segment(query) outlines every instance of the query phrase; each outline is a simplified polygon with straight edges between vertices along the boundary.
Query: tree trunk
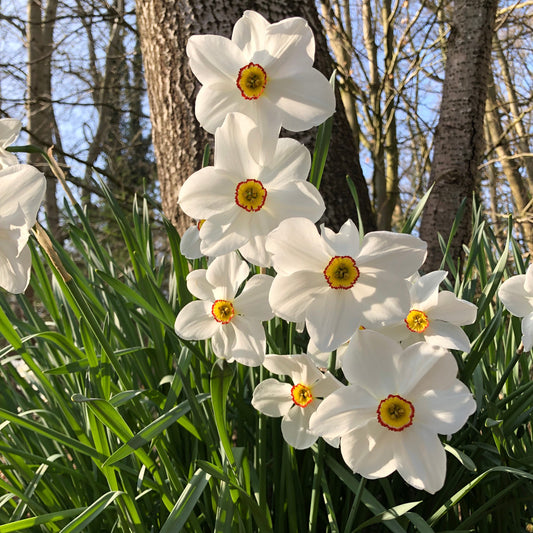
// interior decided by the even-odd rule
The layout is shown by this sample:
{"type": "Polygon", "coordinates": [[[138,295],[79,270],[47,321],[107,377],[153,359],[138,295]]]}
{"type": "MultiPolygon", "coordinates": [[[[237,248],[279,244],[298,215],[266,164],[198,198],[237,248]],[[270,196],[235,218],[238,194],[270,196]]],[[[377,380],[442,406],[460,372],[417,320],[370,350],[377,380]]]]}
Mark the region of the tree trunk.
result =
{"type": "Polygon", "coordinates": [[[529,190],[524,179],[521,174],[518,162],[513,156],[511,148],[503,128],[498,110],[499,106],[495,87],[493,81],[489,86],[486,113],[486,128],[488,135],[487,141],[495,152],[501,166],[503,172],[508,182],[514,204],[516,208],[514,219],[519,226],[525,242],[525,246],[533,253],[533,223],[530,216],[528,216],[528,211],[530,204],[530,197],[529,190]]]}
{"type": "MultiPolygon", "coordinates": [[[[28,73],[27,77],[28,99],[27,109],[28,115],[27,125],[30,135],[30,143],[46,150],[54,144],[53,137],[53,130],[55,122],[51,94],[51,59],[54,47],[53,34],[58,4],[57,0],[48,0],[43,18],[43,2],[36,0],[28,0],[27,8],[28,14],[27,32],[28,54],[28,73]]],[[[50,231],[61,241],[63,236],[60,230],[59,213],[56,197],[56,179],[43,164],[42,155],[31,152],[28,156],[28,163],[42,169],[45,173],[47,180],[47,187],[45,199],[45,208],[50,231]]]]}
{"type": "MultiPolygon", "coordinates": [[[[194,104],[199,85],[189,69],[185,49],[188,38],[194,34],[217,34],[230,37],[233,25],[250,6],[250,2],[223,0],[212,2],[195,2],[191,0],[136,0],[137,14],[151,113],[153,141],[157,161],[163,211],[181,233],[191,223],[183,213],[178,212],[177,200],[180,183],[201,167],[204,148],[210,140],[194,117],[194,104]]],[[[350,130],[340,99],[337,97],[337,110],[334,121],[332,142],[321,188],[327,207],[325,223],[336,229],[348,218],[357,219],[355,209],[346,182],[346,175],[350,175],[357,187],[361,211],[366,230],[375,228],[368,192],[350,130]]],[[[252,6],[272,23],[291,16],[303,16],[308,22],[316,38],[316,54],[315,67],[329,77],[332,71],[332,65],[314,1],[289,2],[260,0],[252,6]]],[[[312,131],[295,137],[309,145],[316,133],[312,131]]]]}
{"type": "Polygon", "coordinates": [[[451,29],[447,47],[447,59],[439,122],[435,134],[433,163],[429,182],[435,184],[423,215],[420,236],[428,242],[428,256],[424,269],[428,271],[439,268],[442,256],[437,236],[438,232],[447,240],[459,206],[464,198],[467,203],[465,213],[452,242],[450,253],[454,261],[461,255],[462,245],[468,243],[471,233],[471,219],[472,195],[479,181],[478,167],[483,153],[483,122],[491,55],[491,46],[498,0],[455,0],[451,29]]]}

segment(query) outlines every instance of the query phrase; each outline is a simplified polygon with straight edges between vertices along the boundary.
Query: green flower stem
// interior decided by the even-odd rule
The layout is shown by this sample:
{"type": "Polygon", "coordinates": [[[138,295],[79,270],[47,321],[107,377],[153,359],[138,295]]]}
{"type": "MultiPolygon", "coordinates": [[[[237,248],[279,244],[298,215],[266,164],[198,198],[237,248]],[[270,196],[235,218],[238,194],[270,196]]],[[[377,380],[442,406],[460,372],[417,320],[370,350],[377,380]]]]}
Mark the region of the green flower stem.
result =
{"type": "MultiPolygon", "coordinates": [[[[267,495],[267,463],[268,459],[267,454],[267,423],[266,416],[261,413],[258,413],[258,423],[259,445],[258,456],[259,458],[257,467],[259,471],[259,507],[266,512],[268,511],[267,495]]],[[[265,377],[264,375],[265,371],[264,367],[262,365],[259,370],[259,382],[263,381],[265,377]]]]}
{"type": "Polygon", "coordinates": [[[354,499],[348,518],[345,525],[344,533],[349,533],[352,531],[352,527],[355,520],[358,509],[361,499],[366,483],[366,478],[361,477],[360,479],[358,488],[356,493],[354,499]]]}
{"type": "MultiPolygon", "coordinates": [[[[320,498],[321,488],[321,484],[323,473],[323,458],[325,450],[325,442],[323,439],[319,439],[316,453],[314,453],[315,464],[313,476],[313,482],[310,507],[309,522],[309,532],[312,533],[316,532],[317,523],[318,509],[320,498]]],[[[328,367],[329,372],[334,373],[336,364],[336,349],[330,355],[328,367]]]]}
{"type": "Polygon", "coordinates": [[[310,506],[309,519],[309,533],[315,533],[317,530],[317,524],[318,510],[321,492],[321,482],[323,467],[323,458],[325,446],[325,440],[319,439],[317,447],[317,451],[313,453],[315,464],[313,476],[313,481],[310,506]]]}

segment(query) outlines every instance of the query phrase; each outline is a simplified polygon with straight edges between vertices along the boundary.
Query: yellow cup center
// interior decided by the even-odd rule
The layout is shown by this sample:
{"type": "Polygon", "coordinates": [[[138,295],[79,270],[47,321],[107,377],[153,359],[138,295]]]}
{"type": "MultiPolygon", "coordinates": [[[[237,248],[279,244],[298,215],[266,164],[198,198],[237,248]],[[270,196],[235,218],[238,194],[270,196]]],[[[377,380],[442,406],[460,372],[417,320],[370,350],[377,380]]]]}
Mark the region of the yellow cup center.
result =
{"type": "Polygon", "coordinates": [[[236,188],[235,195],[235,200],[237,205],[249,212],[257,212],[262,208],[266,200],[267,194],[267,190],[265,189],[260,181],[253,179],[249,179],[239,183],[236,188]]]}
{"type": "Polygon", "coordinates": [[[267,81],[267,75],[264,69],[258,64],[257,64],[251,62],[240,69],[236,82],[241,94],[245,99],[254,100],[260,97],[263,93],[265,89],[267,81]]]}
{"type": "Polygon", "coordinates": [[[426,330],[429,325],[429,321],[427,316],[424,312],[414,309],[408,313],[408,314],[404,321],[408,329],[413,332],[420,333],[426,330]]]}
{"type": "Polygon", "coordinates": [[[335,256],[330,261],[323,272],[325,278],[329,286],[334,289],[348,289],[354,286],[360,274],[355,261],[351,256],[335,256]]]}
{"type": "Polygon", "coordinates": [[[231,321],[235,314],[234,308],[231,302],[226,300],[217,300],[213,303],[211,312],[216,321],[223,324],[227,324],[231,321]]]}
{"type": "Polygon", "coordinates": [[[415,409],[412,403],[398,395],[389,395],[387,398],[382,400],[378,406],[377,413],[378,422],[383,426],[392,431],[401,431],[413,424],[412,423],[414,417],[415,409]]]}
{"type": "Polygon", "coordinates": [[[310,404],[313,400],[312,392],[310,388],[302,384],[298,384],[293,386],[291,390],[291,395],[294,403],[301,407],[305,407],[310,404]]]}

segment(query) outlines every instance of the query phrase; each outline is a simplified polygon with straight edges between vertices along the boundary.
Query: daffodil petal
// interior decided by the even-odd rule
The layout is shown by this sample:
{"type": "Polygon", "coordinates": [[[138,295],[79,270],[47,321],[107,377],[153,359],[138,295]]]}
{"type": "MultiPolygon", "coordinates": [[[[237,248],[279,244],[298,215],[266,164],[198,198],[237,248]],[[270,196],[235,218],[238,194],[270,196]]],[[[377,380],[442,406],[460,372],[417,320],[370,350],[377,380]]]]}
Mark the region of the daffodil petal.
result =
{"type": "Polygon", "coordinates": [[[303,131],[320,124],[333,114],[335,110],[335,100],[333,88],[326,78],[316,69],[309,69],[298,72],[296,76],[276,79],[272,80],[268,89],[268,98],[279,108],[282,118],[282,126],[291,131],[303,131]],[[301,89],[305,86],[305,91],[301,89]]]}
{"type": "Polygon", "coordinates": [[[234,305],[235,309],[238,314],[242,313],[248,318],[259,321],[264,321],[269,320],[273,317],[273,313],[268,301],[268,295],[274,278],[270,276],[262,274],[257,274],[248,280],[245,287],[241,293],[234,301],[234,305]]]}
{"type": "Polygon", "coordinates": [[[522,320],[521,326],[522,328],[522,342],[524,347],[524,351],[528,351],[532,349],[533,345],[533,312],[525,316],[522,320]]]}
{"type": "Polygon", "coordinates": [[[359,264],[374,270],[390,271],[392,265],[394,265],[394,276],[406,278],[415,273],[422,264],[426,255],[427,243],[416,237],[411,235],[394,233],[385,231],[375,231],[365,235],[363,241],[358,259],[359,264]]]}
{"type": "Polygon", "coordinates": [[[307,308],[306,323],[309,334],[318,349],[324,352],[335,350],[342,344],[351,338],[360,325],[361,315],[358,305],[350,291],[340,289],[336,290],[328,287],[328,290],[318,295],[312,305],[307,308]]]}
{"type": "Polygon", "coordinates": [[[205,167],[191,175],[183,184],[179,193],[178,202],[182,210],[188,215],[196,220],[205,219],[225,211],[234,205],[234,199],[236,183],[231,175],[214,167],[205,167]]]}
{"type": "Polygon", "coordinates": [[[409,428],[402,432],[401,439],[397,439],[394,453],[398,471],[405,481],[416,488],[425,490],[432,494],[439,490],[444,484],[446,469],[446,460],[444,448],[436,434],[422,427],[418,426],[416,430],[409,428]]]}
{"type": "Polygon", "coordinates": [[[526,279],[526,275],[516,275],[506,280],[499,288],[498,295],[504,306],[514,315],[520,317],[524,317],[525,316],[533,311],[533,298],[525,292],[524,287],[526,279]]]}
{"type": "Polygon", "coordinates": [[[195,35],[189,38],[186,49],[187,56],[189,57],[189,64],[191,69],[202,85],[208,85],[220,82],[233,83],[235,85],[240,68],[246,64],[246,57],[238,46],[233,42],[225,37],[214,35],[195,35]]]}
{"type": "Polygon", "coordinates": [[[233,176],[235,181],[243,181],[250,178],[257,179],[261,171],[261,166],[250,150],[250,145],[257,146],[262,139],[261,131],[255,122],[249,117],[241,113],[229,113],[225,119],[221,127],[216,130],[215,137],[215,144],[216,148],[214,158],[214,164],[215,168],[228,172],[233,176]]]}
{"type": "Polygon", "coordinates": [[[229,362],[235,360],[241,364],[252,367],[262,365],[265,356],[266,346],[266,339],[264,329],[261,322],[248,319],[247,317],[235,316],[231,322],[234,330],[235,340],[228,357],[229,362]]]}
{"type": "Polygon", "coordinates": [[[186,340],[203,340],[212,337],[220,326],[211,314],[212,303],[199,300],[191,302],[181,309],[176,319],[174,328],[178,336],[186,340]]]}
{"type": "Polygon", "coordinates": [[[291,395],[291,390],[292,386],[288,383],[282,383],[277,380],[272,378],[268,378],[257,385],[254,391],[251,403],[255,409],[269,416],[274,417],[284,416],[294,404],[291,395]]]}
{"type": "Polygon", "coordinates": [[[0,120],[0,147],[5,148],[11,145],[17,138],[20,132],[22,124],[19,120],[10,118],[4,118],[0,120]]]}
{"type": "Polygon", "coordinates": [[[319,437],[309,430],[309,419],[318,406],[313,402],[304,408],[294,405],[283,418],[281,424],[282,435],[287,443],[296,449],[304,449],[308,448],[314,444],[319,437]]]}
{"type": "Polygon", "coordinates": [[[314,36],[306,21],[302,18],[298,17],[292,17],[270,25],[265,33],[264,47],[270,56],[276,58],[276,61],[272,61],[268,72],[272,78],[287,78],[312,67],[315,50],[314,36]]]}
{"type": "Polygon", "coordinates": [[[335,255],[344,256],[349,256],[356,259],[359,253],[359,232],[352,220],[347,220],[340,229],[338,233],[333,232],[332,230],[323,226],[321,230],[322,239],[323,238],[332,250],[335,250],[335,255]]]}
{"type": "MultiPolygon", "coordinates": [[[[277,229],[272,231],[267,239],[266,248],[271,253],[274,267],[278,274],[285,276],[303,270],[323,273],[331,257],[326,251],[323,243],[313,222],[305,218],[290,218],[281,222],[277,229]]],[[[325,280],[323,285],[327,286],[325,280]]]]}
{"type": "Polygon", "coordinates": [[[0,171],[0,196],[2,203],[1,207],[3,213],[11,212],[20,206],[25,216],[26,224],[30,227],[34,225],[36,220],[37,214],[44,197],[46,189],[46,181],[43,173],[39,171],[33,166],[21,164],[17,164],[6,168],[0,171]]]}
{"type": "Polygon", "coordinates": [[[443,348],[459,350],[466,353],[470,353],[470,340],[464,331],[458,326],[451,323],[440,320],[431,320],[430,325],[423,334],[426,342],[443,348]]]}
{"type": "Polygon", "coordinates": [[[29,248],[26,246],[15,256],[0,255],[0,286],[10,293],[17,294],[23,293],[29,284],[31,269],[31,254],[29,248]]]}
{"type": "Polygon", "coordinates": [[[221,126],[228,113],[235,112],[245,113],[253,118],[257,117],[257,111],[255,111],[256,101],[251,102],[244,100],[234,82],[221,82],[202,86],[196,98],[195,107],[195,114],[201,126],[210,133],[215,133],[216,129],[221,126]]]}
{"type": "Polygon", "coordinates": [[[420,277],[417,280],[412,286],[410,290],[411,303],[411,307],[422,311],[430,307],[437,305],[438,297],[438,288],[447,275],[446,271],[439,270],[431,272],[420,277]]]}
{"type": "Polygon", "coordinates": [[[200,239],[201,237],[200,249],[204,255],[214,257],[220,256],[231,253],[243,246],[249,239],[250,226],[246,224],[247,214],[237,206],[232,206],[228,211],[212,216],[205,221],[200,231],[200,239]]]}
{"type": "Polygon", "coordinates": [[[445,389],[441,388],[437,389],[428,389],[421,395],[417,396],[415,407],[415,423],[417,427],[422,426],[429,428],[432,432],[445,435],[453,434],[459,430],[466,422],[468,418],[476,409],[476,404],[470,392],[464,384],[457,380],[453,385],[445,389]]]}
{"type": "Polygon", "coordinates": [[[191,260],[201,258],[203,255],[200,249],[200,240],[198,227],[194,225],[186,229],[180,241],[180,251],[183,256],[191,260]]]}
{"type": "Polygon", "coordinates": [[[279,138],[277,141],[274,154],[270,155],[271,161],[261,161],[267,168],[264,173],[272,176],[269,182],[271,187],[291,181],[298,180],[306,180],[311,166],[311,156],[308,149],[302,144],[294,139],[288,138],[279,138]]]}
{"type": "Polygon", "coordinates": [[[322,197],[316,188],[308,182],[300,181],[294,181],[283,184],[279,189],[270,191],[265,206],[265,211],[270,212],[277,215],[277,224],[270,229],[272,230],[281,222],[283,214],[288,215],[302,217],[315,222],[321,217],[325,209],[325,205],[322,197]]]}
{"type": "Polygon", "coordinates": [[[341,437],[340,447],[342,455],[345,461],[352,470],[366,478],[371,479],[382,478],[388,476],[398,467],[394,455],[394,450],[397,440],[397,435],[390,435],[388,430],[380,426],[377,421],[371,421],[366,426],[355,429],[341,437]]]}
{"type": "Polygon", "coordinates": [[[475,322],[477,314],[477,307],[472,303],[462,299],[457,298],[455,294],[449,291],[443,291],[438,294],[437,305],[427,312],[434,319],[439,319],[449,322],[458,326],[470,324],[475,322]]]}
{"type": "Polygon", "coordinates": [[[397,388],[395,376],[396,370],[396,361],[402,354],[402,348],[398,343],[387,337],[371,330],[364,330],[357,333],[351,340],[343,356],[342,365],[343,373],[351,384],[356,384],[364,388],[372,386],[372,395],[376,398],[382,399],[397,388]]]}
{"type": "Polygon", "coordinates": [[[381,272],[371,273],[366,272],[362,267],[360,271],[360,276],[351,291],[358,302],[359,306],[364,318],[368,323],[393,322],[397,322],[398,318],[407,316],[410,302],[407,283],[403,280],[397,278],[390,273],[386,273],[381,272]]]}
{"type": "Polygon", "coordinates": [[[320,404],[316,412],[311,419],[310,428],[312,432],[324,437],[333,438],[346,435],[354,429],[366,426],[368,422],[377,418],[376,410],[379,404],[379,401],[362,388],[353,386],[343,386],[326,397],[320,404]]]}
{"type": "Polygon", "coordinates": [[[273,281],[269,296],[269,302],[275,314],[288,321],[297,322],[303,321],[306,317],[308,307],[319,293],[330,290],[326,284],[321,273],[303,271],[299,271],[287,276],[276,276],[273,281]]]}
{"type": "Polygon", "coordinates": [[[228,360],[232,359],[232,349],[235,343],[235,332],[232,323],[220,325],[212,336],[211,339],[211,344],[214,354],[218,357],[228,360]]]}
{"type": "Polygon", "coordinates": [[[524,288],[524,289],[528,294],[533,295],[533,265],[530,265],[527,270],[525,275],[524,288]]]}
{"type": "Polygon", "coordinates": [[[272,266],[271,255],[266,249],[266,243],[267,235],[255,235],[248,240],[245,244],[239,247],[239,251],[246,261],[254,265],[267,268],[272,266]]]}
{"type": "Polygon", "coordinates": [[[242,283],[247,277],[249,273],[249,267],[245,262],[240,259],[236,253],[231,253],[215,258],[207,270],[206,277],[207,281],[215,287],[225,289],[225,294],[217,294],[217,297],[223,299],[233,299],[238,289],[242,283]]]}

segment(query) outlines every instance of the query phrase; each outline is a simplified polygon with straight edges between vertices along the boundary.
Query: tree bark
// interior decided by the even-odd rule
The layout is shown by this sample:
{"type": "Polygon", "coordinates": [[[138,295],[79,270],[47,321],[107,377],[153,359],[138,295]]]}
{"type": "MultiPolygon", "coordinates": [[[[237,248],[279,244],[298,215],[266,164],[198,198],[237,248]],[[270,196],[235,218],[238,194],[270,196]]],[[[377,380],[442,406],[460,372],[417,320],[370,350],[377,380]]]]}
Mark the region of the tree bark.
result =
{"type": "MultiPolygon", "coordinates": [[[[195,2],[191,0],[136,0],[137,14],[151,113],[153,141],[157,161],[163,211],[181,233],[191,223],[178,209],[177,200],[180,184],[201,166],[204,149],[211,139],[200,127],[194,116],[194,104],[199,85],[190,70],[185,51],[187,40],[191,35],[212,33],[230,37],[233,25],[247,8],[255,9],[271,22],[294,16],[301,16],[307,20],[315,36],[317,49],[315,67],[329,77],[332,71],[332,65],[314,1],[289,2],[260,0],[255,2],[222,0],[207,2],[195,2]]],[[[327,208],[324,220],[329,227],[338,228],[348,218],[357,219],[355,209],[346,182],[346,174],[354,180],[359,196],[360,210],[367,229],[373,229],[375,225],[367,188],[341,101],[337,98],[337,111],[334,119],[333,136],[321,189],[327,208]]],[[[309,146],[314,138],[314,131],[295,136],[309,146]]]]}
{"type": "Polygon", "coordinates": [[[479,181],[479,165],[483,152],[483,122],[491,55],[491,48],[497,4],[497,0],[455,0],[451,29],[447,47],[447,59],[439,122],[435,133],[434,152],[430,181],[434,186],[423,215],[420,234],[428,243],[428,257],[424,267],[427,272],[439,268],[442,256],[437,236],[439,232],[446,241],[462,199],[466,199],[466,210],[452,243],[450,253],[454,261],[462,254],[462,245],[468,243],[471,235],[471,219],[472,195],[479,181]]]}
{"type": "Polygon", "coordinates": [[[493,80],[489,86],[486,113],[486,128],[488,136],[487,140],[491,147],[495,152],[501,166],[503,172],[508,182],[514,204],[516,208],[514,218],[519,227],[524,238],[524,243],[531,254],[533,251],[533,222],[532,217],[528,213],[530,205],[531,195],[525,181],[520,172],[520,168],[517,159],[513,158],[512,150],[503,128],[498,110],[499,106],[496,91],[493,80]]]}
{"type": "MultiPolygon", "coordinates": [[[[28,16],[26,35],[28,46],[28,66],[27,85],[28,91],[27,118],[27,125],[30,136],[30,143],[46,150],[54,144],[53,135],[55,120],[51,95],[51,60],[54,47],[53,36],[58,0],[49,0],[43,14],[43,2],[36,0],[28,0],[27,8],[28,16]]],[[[45,208],[50,231],[61,241],[63,236],[60,230],[59,213],[56,196],[56,178],[49,172],[48,167],[44,165],[42,155],[31,152],[28,156],[28,163],[42,169],[47,179],[47,188],[45,198],[45,208]]]]}

